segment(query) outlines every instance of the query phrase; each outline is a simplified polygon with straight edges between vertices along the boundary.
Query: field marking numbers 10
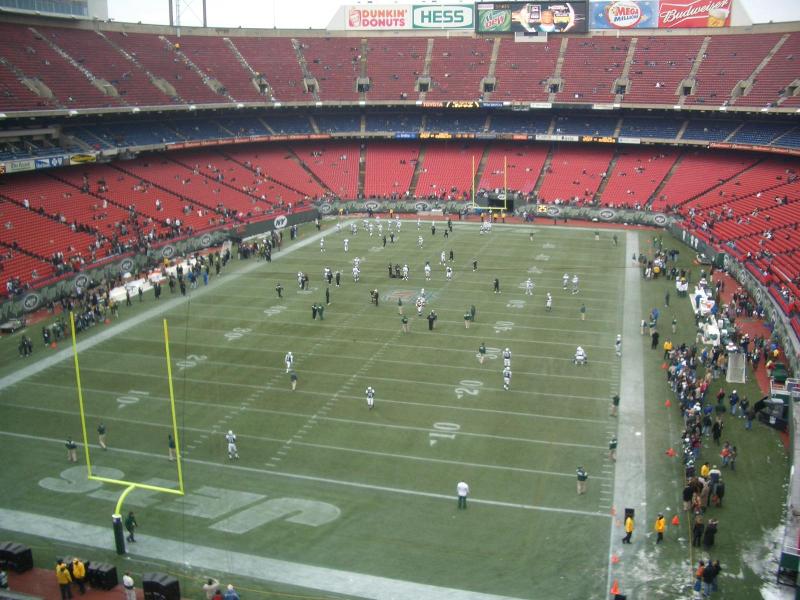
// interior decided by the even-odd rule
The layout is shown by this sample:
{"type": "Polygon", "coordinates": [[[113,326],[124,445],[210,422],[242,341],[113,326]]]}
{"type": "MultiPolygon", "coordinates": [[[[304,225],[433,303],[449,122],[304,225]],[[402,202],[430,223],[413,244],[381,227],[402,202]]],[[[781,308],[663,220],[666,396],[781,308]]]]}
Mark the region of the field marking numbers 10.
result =
{"type": "Polygon", "coordinates": [[[454,423],[444,422],[438,422],[433,424],[433,429],[436,430],[429,433],[429,445],[432,446],[436,445],[439,439],[443,439],[454,440],[456,436],[456,432],[460,431],[460,425],[454,423]]]}
{"type": "Polygon", "coordinates": [[[249,328],[241,328],[237,327],[232,330],[225,333],[224,336],[228,341],[233,341],[231,340],[239,339],[253,330],[249,328]]]}

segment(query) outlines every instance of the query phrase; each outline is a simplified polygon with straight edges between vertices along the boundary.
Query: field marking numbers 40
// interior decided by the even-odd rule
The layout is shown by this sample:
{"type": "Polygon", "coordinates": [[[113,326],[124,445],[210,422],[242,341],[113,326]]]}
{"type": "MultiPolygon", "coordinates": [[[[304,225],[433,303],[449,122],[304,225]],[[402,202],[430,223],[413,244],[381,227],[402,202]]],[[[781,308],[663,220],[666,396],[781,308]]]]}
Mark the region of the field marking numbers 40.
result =
{"type": "Polygon", "coordinates": [[[241,328],[237,327],[232,330],[225,333],[224,337],[229,341],[242,338],[246,334],[250,333],[253,330],[249,328],[241,328]]]}
{"type": "Polygon", "coordinates": [[[129,390],[128,394],[116,398],[118,409],[122,409],[126,407],[138,403],[142,398],[150,395],[150,393],[146,391],[136,390],[129,390]]]}
{"type": "Polygon", "coordinates": [[[429,433],[429,446],[435,446],[440,439],[454,440],[458,431],[460,430],[460,425],[448,422],[438,422],[433,424],[433,429],[436,430],[429,433]]]}

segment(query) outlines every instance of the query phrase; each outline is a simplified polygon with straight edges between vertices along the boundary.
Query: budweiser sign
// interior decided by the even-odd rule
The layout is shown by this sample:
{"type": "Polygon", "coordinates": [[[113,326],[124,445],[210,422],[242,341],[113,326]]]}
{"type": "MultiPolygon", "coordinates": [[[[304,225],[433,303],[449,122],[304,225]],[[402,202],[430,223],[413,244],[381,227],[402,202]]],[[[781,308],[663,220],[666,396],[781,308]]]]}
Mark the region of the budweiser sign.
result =
{"type": "Polygon", "coordinates": [[[670,0],[661,0],[659,11],[658,28],[692,28],[725,27],[730,25],[731,7],[733,0],[692,0],[681,2],[670,0]]]}

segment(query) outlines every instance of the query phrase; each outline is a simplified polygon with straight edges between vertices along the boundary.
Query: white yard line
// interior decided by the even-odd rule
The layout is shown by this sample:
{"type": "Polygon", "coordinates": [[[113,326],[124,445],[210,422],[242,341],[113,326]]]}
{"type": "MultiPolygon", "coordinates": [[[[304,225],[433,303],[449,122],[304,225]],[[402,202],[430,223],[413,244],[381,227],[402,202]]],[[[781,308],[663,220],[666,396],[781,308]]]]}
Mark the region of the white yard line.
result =
{"type": "MultiPolygon", "coordinates": [[[[611,521],[607,590],[616,579],[623,594],[632,592],[637,572],[640,568],[640,562],[645,561],[646,534],[650,531],[651,525],[647,515],[646,494],[644,371],[639,325],[641,318],[641,283],[640,268],[629,266],[625,270],[624,292],[623,347],[620,381],[620,404],[618,414],[618,443],[614,482],[613,506],[616,510],[616,517],[611,521]],[[624,511],[626,507],[635,509],[635,527],[631,545],[623,545],[624,525],[624,511]],[[613,554],[621,559],[615,565],[611,560],[613,554]]],[[[639,232],[626,232],[625,265],[629,265],[630,257],[639,254],[639,232]]],[[[637,600],[646,599],[646,592],[637,588],[637,600]]]]}
{"type": "MultiPolygon", "coordinates": [[[[341,480],[260,468],[243,466],[235,463],[217,463],[205,460],[185,458],[182,462],[215,468],[236,470],[249,473],[334,485],[358,489],[365,489],[397,495],[402,495],[435,499],[451,502],[455,497],[451,494],[445,494],[370,484],[366,483],[341,480]]],[[[610,518],[606,512],[585,511],[546,506],[515,503],[474,497],[470,496],[470,503],[496,507],[567,514],[597,518],[610,518]]],[[[5,436],[63,445],[64,440],[31,435],[0,431],[0,436],[5,436]]],[[[131,455],[164,460],[168,460],[167,456],[134,450],[116,449],[112,451],[131,455]]],[[[99,446],[90,443],[90,447],[99,450],[99,446]]]]}

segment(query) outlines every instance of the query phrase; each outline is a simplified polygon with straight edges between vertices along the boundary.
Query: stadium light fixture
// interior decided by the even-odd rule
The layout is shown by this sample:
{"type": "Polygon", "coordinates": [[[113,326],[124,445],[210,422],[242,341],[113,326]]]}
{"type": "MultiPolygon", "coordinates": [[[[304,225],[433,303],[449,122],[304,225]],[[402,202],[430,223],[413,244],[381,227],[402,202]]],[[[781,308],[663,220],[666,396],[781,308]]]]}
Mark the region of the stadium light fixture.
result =
{"type": "Polygon", "coordinates": [[[192,111],[196,110],[196,105],[192,104],[188,106],[188,110],[192,111]]]}
{"type": "Polygon", "coordinates": [[[241,102],[240,102],[236,104],[236,108],[239,109],[244,108],[244,104],[241,102]]]}
{"type": "Polygon", "coordinates": [[[5,113],[0,113],[0,119],[4,119],[8,117],[7,116],[5,113]]]}
{"type": "Polygon", "coordinates": [[[70,116],[74,116],[78,115],[78,111],[74,109],[70,109],[68,112],[69,117],[70,116]]]}
{"type": "Polygon", "coordinates": [[[131,108],[133,113],[138,113],[140,112],[140,108],[135,106],[131,108]]]}

